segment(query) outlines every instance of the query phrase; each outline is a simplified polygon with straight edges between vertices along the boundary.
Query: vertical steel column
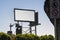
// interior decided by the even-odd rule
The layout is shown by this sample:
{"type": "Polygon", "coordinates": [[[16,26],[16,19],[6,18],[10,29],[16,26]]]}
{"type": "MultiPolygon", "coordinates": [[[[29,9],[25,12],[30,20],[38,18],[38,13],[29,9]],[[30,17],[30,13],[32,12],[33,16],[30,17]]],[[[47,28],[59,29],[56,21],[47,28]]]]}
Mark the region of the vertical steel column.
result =
{"type": "Polygon", "coordinates": [[[37,35],[37,29],[35,24],[35,35],[37,35]]]}
{"type": "Polygon", "coordinates": [[[30,34],[32,34],[32,29],[30,25],[30,34]]]}

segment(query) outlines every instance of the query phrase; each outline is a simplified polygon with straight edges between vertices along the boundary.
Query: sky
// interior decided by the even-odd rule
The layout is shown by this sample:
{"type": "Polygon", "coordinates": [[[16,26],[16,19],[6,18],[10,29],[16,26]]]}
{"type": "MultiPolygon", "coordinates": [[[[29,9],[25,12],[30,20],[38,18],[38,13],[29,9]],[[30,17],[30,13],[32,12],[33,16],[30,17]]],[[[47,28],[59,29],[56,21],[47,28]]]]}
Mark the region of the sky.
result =
{"type": "MultiPolygon", "coordinates": [[[[49,34],[54,35],[54,27],[52,23],[50,21],[48,17],[44,11],[44,1],[46,0],[0,0],[0,32],[5,32],[6,34],[8,30],[9,32],[9,25],[10,23],[14,24],[15,23],[14,18],[14,8],[25,9],[30,9],[34,10],[38,12],[38,17],[39,15],[38,19],[39,17],[39,23],[41,23],[41,25],[37,25],[36,28],[37,26],[37,35],[44,35],[48,34],[49,36],[49,34]]],[[[12,30],[15,35],[15,26],[14,27],[13,25],[12,30]]],[[[23,24],[25,26],[26,26],[24,22],[23,24]]]]}

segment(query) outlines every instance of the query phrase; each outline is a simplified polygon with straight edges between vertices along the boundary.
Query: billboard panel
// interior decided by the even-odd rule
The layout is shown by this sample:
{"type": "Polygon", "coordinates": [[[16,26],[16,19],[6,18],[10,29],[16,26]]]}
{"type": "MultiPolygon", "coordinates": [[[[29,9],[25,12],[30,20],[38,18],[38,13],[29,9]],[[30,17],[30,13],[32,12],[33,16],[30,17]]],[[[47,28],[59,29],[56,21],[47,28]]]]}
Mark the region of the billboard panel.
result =
{"type": "Polygon", "coordinates": [[[25,9],[14,9],[14,20],[17,21],[26,21],[24,22],[29,21],[35,21],[34,17],[35,19],[35,10],[31,10],[25,9]]]}
{"type": "Polygon", "coordinates": [[[30,22],[29,26],[33,26],[38,25],[38,12],[35,12],[35,22],[30,22]]]}

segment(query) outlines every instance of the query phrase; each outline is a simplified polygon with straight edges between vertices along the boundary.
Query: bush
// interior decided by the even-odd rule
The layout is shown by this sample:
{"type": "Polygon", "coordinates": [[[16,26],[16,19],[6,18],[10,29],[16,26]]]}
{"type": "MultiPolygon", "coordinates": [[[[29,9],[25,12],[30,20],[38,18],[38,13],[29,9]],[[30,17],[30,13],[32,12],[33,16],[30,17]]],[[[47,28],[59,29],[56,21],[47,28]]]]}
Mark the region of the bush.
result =
{"type": "Polygon", "coordinates": [[[39,40],[39,37],[32,34],[20,34],[16,36],[16,40],[39,40]]]}
{"type": "Polygon", "coordinates": [[[43,35],[45,36],[40,36],[40,40],[54,40],[54,37],[51,35],[43,35]]]}
{"type": "Polygon", "coordinates": [[[0,40],[11,40],[11,37],[8,35],[2,32],[0,32],[0,40]]]}
{"type": "Polygon", "coordinates": [[[48,35],[48,40],[54,40],[54,37],[52,35],[48,35]]]}
{"type": "Polygon", "coordinates": [[[15,35],[13,33],[11,36],[11,40],[15,40],[15,35]]]}
{"type": "Polygon", "coordinates": [[[0,40],[54,40],[54,37],[52,35],[48,35],[40,36],[40,37],[36,35],[30,34],[19,34],[15,36],[16,35],[12,35],[10,36],[2,32],[0,32],[0,40]]]}

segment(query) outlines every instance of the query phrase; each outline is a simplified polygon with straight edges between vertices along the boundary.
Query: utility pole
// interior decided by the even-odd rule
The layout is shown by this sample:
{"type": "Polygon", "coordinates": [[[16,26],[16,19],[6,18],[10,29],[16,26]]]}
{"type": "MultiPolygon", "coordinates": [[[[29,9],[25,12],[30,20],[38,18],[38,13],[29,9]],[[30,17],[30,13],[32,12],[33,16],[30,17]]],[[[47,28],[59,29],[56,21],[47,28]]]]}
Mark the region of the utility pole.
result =
{"type": "Polygon", "coordinates": [[[7,34],[12,35],[12,30],[11,30],[13,26],[13,24],[12,26],[10,22],[9,28],[10,26],[10,31],[7,32],[7,34]]]}

